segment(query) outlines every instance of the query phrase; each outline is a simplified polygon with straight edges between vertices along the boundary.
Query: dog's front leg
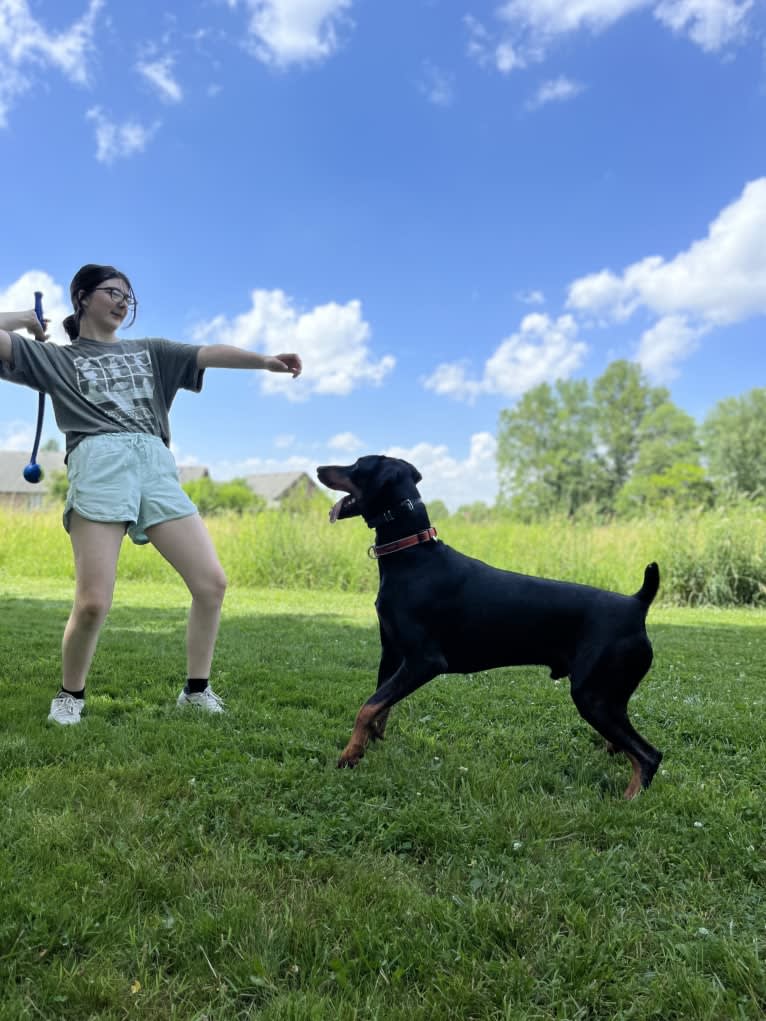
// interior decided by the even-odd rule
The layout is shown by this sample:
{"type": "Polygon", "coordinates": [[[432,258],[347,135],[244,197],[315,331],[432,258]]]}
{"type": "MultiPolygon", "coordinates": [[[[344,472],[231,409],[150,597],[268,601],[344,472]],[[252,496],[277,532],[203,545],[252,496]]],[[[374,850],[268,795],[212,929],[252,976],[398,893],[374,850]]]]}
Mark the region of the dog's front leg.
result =
{"type": "Polygon", "coordinates": [[[353,768],[361,759],[370,740],[375,738],[376,722],[382,716],[386,718],[392,706],[418,688],[446,670],[447,665],[442,655],[425,658],[420,657],[414,664],[406,657],[391,678],[382,684],[371,698],[367,700],[358,712],[351,737],[337,763],[338,768],[353,768]]]}
{"type": "MultiPolygon", "coordinates": [[[[378,671],[377,689],[381,688],[388,680],[392,678],[398,668],[402,665],[403,656],[400,650],[394,646],[381,625],[380,629],[381,649],[381,658],[378,671]]],[[[371,740],[383,740],[390,710],[390,706],[381,711],[372,721],[370,735],[371,740]]]]}

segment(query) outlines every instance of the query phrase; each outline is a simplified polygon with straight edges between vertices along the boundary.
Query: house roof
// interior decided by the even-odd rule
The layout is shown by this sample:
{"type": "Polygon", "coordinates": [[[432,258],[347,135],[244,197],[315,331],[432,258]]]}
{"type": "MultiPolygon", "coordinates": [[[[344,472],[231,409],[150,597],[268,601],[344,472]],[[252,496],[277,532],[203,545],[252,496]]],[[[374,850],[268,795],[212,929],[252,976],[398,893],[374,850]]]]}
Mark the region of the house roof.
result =
{"type": "Polygon", "coordinates": [[[194,481],[204,478],[209,478],[209,470],[205,466],[197,465],[179,465],[178,470],[179,481],[182,485],[194,481]]]}
{"type": "Polygon", "coordinates": [[[250,488],[258,495],[269,501],[277,501],[284,497],[295,485],[304,480],[309,490],[318,488],[311,478],[304,472],[296,471],[253,475],[247,476],[245,480],[250,488]]]}
{"type": "Polygon", "coordinates": [[[23,471],[30,460],[29,454],[21,451],[0,451],[0,493],[22,494],[26,495],[47,493],[51,476],[56,472],[66,470],[63,453],[55,451],[40,451],[37,460],[43,470],[43,477],[40,483],[34,484],[27,482],[23,476],[23,471]]]}

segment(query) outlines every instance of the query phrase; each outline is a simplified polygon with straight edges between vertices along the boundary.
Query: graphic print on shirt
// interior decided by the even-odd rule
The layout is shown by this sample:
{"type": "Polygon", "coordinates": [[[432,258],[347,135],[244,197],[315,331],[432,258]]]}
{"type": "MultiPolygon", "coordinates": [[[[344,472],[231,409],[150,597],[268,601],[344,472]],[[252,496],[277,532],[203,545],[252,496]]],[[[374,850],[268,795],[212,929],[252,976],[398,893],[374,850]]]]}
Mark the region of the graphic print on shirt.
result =
{"type": "Polygon", "coordinates": [[[74,357],[77,386],[83,397],[111,418],[136,431],[150,431],[155,418],[152,406],[154,383],[150,353],[144,350],[127,353],[74,357]]]}

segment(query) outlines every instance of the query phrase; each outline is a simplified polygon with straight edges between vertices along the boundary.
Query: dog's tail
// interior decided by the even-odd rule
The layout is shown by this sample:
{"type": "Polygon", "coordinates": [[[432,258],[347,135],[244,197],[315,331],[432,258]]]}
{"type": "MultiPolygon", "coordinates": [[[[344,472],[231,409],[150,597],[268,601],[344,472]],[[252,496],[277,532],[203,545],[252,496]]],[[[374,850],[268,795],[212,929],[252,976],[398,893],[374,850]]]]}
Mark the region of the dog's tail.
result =
{"type": "Polygon", "coordinates": [[[646,567],[642,586],[639,591],[634,594],[634,598],[640,601],[648,609],[655,597],[659,588],[660,580],[660,575],[659,568],[656,562],[652,562],[646,567]]]}

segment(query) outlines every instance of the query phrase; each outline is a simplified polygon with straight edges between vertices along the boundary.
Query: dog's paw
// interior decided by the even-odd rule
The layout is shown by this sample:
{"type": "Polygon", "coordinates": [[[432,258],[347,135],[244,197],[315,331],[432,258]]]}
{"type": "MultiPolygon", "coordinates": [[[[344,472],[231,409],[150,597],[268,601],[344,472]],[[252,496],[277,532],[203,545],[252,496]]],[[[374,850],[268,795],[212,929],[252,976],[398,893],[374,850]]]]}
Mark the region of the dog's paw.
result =
{"type": "Polygon", "coordinates": [[[357,746],[349,745],[344,750],[337,763],[337,768],[341,769],[346,768],[354,768],[359,762],[363,756],[363,750],[357,746]]]}

